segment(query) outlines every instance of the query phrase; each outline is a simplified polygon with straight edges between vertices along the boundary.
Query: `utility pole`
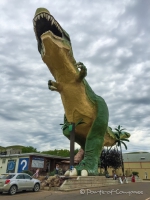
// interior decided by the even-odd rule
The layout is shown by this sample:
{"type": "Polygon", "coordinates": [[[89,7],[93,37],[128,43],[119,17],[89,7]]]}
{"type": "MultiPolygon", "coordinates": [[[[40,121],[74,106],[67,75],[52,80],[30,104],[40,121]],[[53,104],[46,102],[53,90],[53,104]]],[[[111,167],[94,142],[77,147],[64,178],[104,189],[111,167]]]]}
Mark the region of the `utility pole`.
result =
{"type": "Polygon", "coordinates": [[[75,123],[70,123],[69,127],[70,137],[70,169],[72,169],[74,165],[74,149],[75,135],[75,123]]]}

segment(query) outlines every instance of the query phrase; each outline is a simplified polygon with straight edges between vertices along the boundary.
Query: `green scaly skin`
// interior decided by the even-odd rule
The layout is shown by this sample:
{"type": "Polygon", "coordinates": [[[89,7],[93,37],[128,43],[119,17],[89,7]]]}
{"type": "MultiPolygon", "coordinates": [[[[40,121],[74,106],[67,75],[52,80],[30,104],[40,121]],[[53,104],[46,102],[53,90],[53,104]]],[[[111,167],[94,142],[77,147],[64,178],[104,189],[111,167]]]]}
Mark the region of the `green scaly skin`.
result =
{"type": "MultiPolygon", "coordinates": [[[[34,27],[35,32],[38,44],[38,49],[42,57],[45,53],[45,47],[43,48],[42,38],[45,36],[40,36],[50,30],[49,35],[52,39],[50,40],[57,40],[60,36],[61,40],[59,38],[57,48],[58,48],[61,42],[64,47],[64,52],[65,52],[64,56],[66,56],[67,47],[69,50],[67,57],[67,61],[72,66],[73,66],[78,76],[78,84],[84,85],[88,103],[90,100],[90,105],[96,109],[96,115],[93,121],[88,133],[87,132],[86,140],[80,135],[75,135],[75,140],[84,150],[84,158],[78,166],[76,166],[77,172],[79,176],[82,170],[86,169],[89,175],[98,175],[98,169],[99,157],[103,147],[104,143],[104,137],[106,132],[110,132],[112,131],[107,131],[108,127],[108,119],[109,117],[108,108],[103,98],[95,94],[85,79],[84,79],[87,74],[87,70],[83,63],[76,63],[76,62],[73,56],[72,48],[70,38],[68,34],[59,24],[52,16],[47,9],[43,8],[38,8],[33,19],[34,27]],[[77,66],[82,70],[78,71],[77,66]],[[51,26],[49,21],[49,20],[51,21],[51,26]]],[[[49,89],[60,92],[60,84],[61,80],[57,82],[49,81],[48,84],[49,89]]],[[[63,134],[69,139],[70,137],[68,128],[63,130],[63,134]]],[[[44,62],[49,62],[51,67],[51,63],[50,63],[48,55],[46,54],[44,62]]],[[[58,59],[64,60],[61,56],[62,48],[60,52],[57,56],[57,60],[58,59]]],[[[65,116],[65,121],[67,127],[69,122],[65,116]]],[[[52,68],[49,70],[52,71],[56,77],[55,79],[60,77],[55,75],[55,74],[52,68]]],[[[52,60],[52,64],[52,65],[56,63],[56,59],[52,60]]],[[[50,57],[51,56],[53,52],[51,50],[50,57]]],[[[63,80],[61,84],[64,84],[63,80]]],[[[64,65],[67,63],[63,63],[64,65]]],[[[50,46],[49,49],[50,51],[50,46]]],[[[69,82],[68,85],[69,87],[69,82]]],[[[78,94],[81,95],[83,94],[78,94]]]]}

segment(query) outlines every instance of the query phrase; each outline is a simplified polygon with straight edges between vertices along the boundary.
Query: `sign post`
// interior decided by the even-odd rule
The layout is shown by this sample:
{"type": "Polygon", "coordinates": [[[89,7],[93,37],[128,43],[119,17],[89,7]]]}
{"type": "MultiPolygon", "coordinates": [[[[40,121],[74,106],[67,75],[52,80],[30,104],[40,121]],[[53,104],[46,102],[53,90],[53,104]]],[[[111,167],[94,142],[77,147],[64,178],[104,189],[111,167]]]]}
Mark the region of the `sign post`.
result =
{"type": "Polygon", "coordinates": [[[70,123],[69,127],[70,137],[70,168],[72,171],[74,164],[74,149],[75,135],[75,123],[70,123]]]}

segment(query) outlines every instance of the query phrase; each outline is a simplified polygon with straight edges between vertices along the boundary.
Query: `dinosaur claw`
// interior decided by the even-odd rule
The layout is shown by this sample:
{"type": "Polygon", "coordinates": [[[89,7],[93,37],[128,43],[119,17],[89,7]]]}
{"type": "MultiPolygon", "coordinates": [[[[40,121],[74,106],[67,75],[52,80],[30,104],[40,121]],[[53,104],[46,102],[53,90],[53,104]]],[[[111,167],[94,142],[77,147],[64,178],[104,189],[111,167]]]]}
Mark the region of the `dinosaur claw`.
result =
{"type": "Polygon", "coordinates": [[[57,88],[53,86],[49,86],[49,89],[52,90],[57,90],[57,88]]]}
{"type": "Polygon", "coordinates": [[[81,176],[88,176],[88,174],[87,170],[82,170],[81,172],[81,176]]]}
{"type": "Polygon", "coordinates": [[[75,168],[72,170],[67,170],[64,175],[67,176],[77,176],[77,170],[75,168]]]}
{"type": "Polygon", "coordinates": [[[64,175],[67,176],[71,175],[70,174],[70,170],[67,170],[64,175]]]}
{"type": "Polygon", "coordinates": [[[70,171],[70,176],[77,176],[77,171],[75,167],[74,169],[70,171]]]}
{"type": "MultiPolygon", "coordinates": [[[[78,174],[76,168],[72,169],[74,170],[67,170],[64,175],[67,176],[77,176],[78,174]]],[[[81,172],[81,176],[88,176],[88,174],[87,170],[83,169],[81,172]]]]}

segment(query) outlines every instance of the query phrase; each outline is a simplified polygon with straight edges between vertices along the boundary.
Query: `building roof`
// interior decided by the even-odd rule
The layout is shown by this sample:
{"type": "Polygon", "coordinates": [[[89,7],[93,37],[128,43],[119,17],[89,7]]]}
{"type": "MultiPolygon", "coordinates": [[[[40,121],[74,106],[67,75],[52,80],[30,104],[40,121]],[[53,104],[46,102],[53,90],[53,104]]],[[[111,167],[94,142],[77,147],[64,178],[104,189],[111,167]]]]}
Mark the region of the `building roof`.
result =
{"type": "Polygon", "coordinates": [[[68,160],[71,158],[69,157],[64,157],[53,155],[46,154],[36,153],[22,153],[20,154],[14,154],[4,155],[0,155],[0,158],[6,158],[10,157],[8,158],[15,157],[19,157],[34,156],[45,157],[49,158],[60,159],[68,160]]]}
{"type": "Polygon", "coordinates": [[[148,152],[135,152],[131,153],[127,153],[123,154],[123,161],[126,162],[150,162],[150,153],[148,152]]]}

